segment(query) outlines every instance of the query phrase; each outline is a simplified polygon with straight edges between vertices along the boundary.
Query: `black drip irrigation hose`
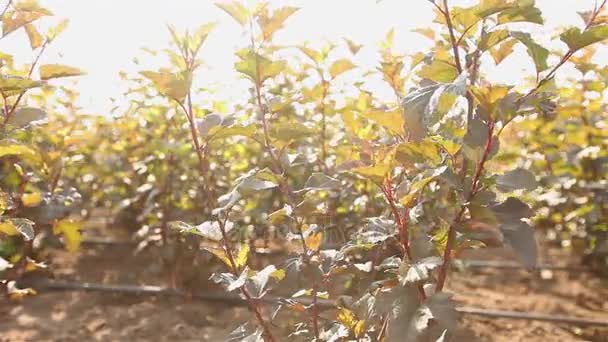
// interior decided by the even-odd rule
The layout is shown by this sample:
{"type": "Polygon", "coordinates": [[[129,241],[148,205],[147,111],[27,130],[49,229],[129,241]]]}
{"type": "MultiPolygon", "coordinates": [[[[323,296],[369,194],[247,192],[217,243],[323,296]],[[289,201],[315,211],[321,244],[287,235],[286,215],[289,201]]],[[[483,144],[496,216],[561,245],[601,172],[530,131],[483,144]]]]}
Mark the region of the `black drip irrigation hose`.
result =
{"type": "MultiPolygon", "coordinates": [[[[166,288],[157,286],[133,285],[90,283],[83,283],[55,280],[38,280],[30,283],[24,282],[20,283],[18,287],[31,287],[40,292],[47,291],[88,291],[118,293],[138,295],[152,295],[184,298],[241,305],[246,305],[243,299],[235,295],[225,294],[199,293],[190,293],[182,290],[166,288]]],[[[608,321],[548,314],[485,309],[460,306],[456,308],[457,313],[480,316],[490,318],[497,318],[541,321],[559,324],[565,324],[583,326],[595,326],[608,327],[608,321]]],[[[316,304],[325,309],[334,309],[338,307],[333,301],[318,299],[316,304]]],[[[276,304],[285,301],[279,297],[266,296],[258,300],[267,303],[276,304]]],[[[305,305],[313,304],[311,300],[304,298],[297,298],[298,302],[305,305]]]]}

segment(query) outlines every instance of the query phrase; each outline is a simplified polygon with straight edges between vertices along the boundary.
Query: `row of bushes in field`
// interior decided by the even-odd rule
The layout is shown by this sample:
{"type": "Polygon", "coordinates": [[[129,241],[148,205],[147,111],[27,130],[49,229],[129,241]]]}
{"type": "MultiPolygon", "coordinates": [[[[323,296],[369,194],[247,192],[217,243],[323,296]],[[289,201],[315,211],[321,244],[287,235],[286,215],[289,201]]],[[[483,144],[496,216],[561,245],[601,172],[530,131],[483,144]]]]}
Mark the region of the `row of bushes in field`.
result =
{"type": "Polygon", "coordinates": [[[605,268],[606,246],[608,133],[605,98],[608,67],[594,63],[595,47],[608,36],[604,3],[581,15],[583,26],[558,33],[566,51],[550,52],[527,32],[544,21],[533,0],[483,1],[469,7],[450,7],[447,1],[428,1],[437,15],[431,26],[417,30],[435,42],[430,50],[404,56],[393,51],[393,30],[382,44],[377,69],[362,70],[351,61],[362,47],[347,39],[338,45],[283,47],[274,43],[273,37],[299,9],[262,2],[251,8],[238,1],[222,1],[217,4],[250,38],[250,44],[238,50],[234,68],[251,86],[247,102],[226,104],[214,99],[213,92],[192,87],[205,55],[205,42],[216,24],[205,24],[191,31],[179,32],[169,26],[172,47],[164,50],[170,63],[164,68],[122,75],[129,89],[123,100],[128,109],[112,117],[85,115],[74,105],[78,92],[54,80],[84,73],[72,66],[39,64],[39,58],[67,24],[63,20],[44,34],[37,30],[37,22],[51,19],[52,13],[32,0],[9,2],[2,14],[3,35],[22,34],[30,40],[35,62],[14,61],[8,52],[0,51],[0,90],[3,100],[0,197],[0,270],[5,293],[18,298],[32,291],[16,288],[16,281],[26,272],[42,266],[34,257],[33,247],[43,246],[44,237],[59,235],[69,250],[78,250],[82,237],[80,221],[97,208],[112,209],[116,223],[133,230],[134,236],[143,243],[162,246],[168,268],[188,250],[192,264],[201,246],[225,268],[211,279],[247,301],[253,321],[234,331],[232,339],[278,341],[285,333],[307,340],[421,340],[448,340],[458,318],[445,287],[452,258],[464,249],[506,245],[513,249],[528,268],[537,265],[536,232],[592,258],[594,264],[605,268]],[[486,68],[497,68],[516,49],[525,49],[536,69],[535,81],[515,86],[490,82],[484,75],[486,68]],[[275,311],[256,300],[295,275],[306,283],[279,306],[301,319],[289,332],[274,327],[275,311]],[[260,241],[266,244],[280,242],[291,254],[283,263],[253,270],[247,260],[260,241]],[[382,101],[364,81],[379,74],[395,93],[393,101],[382,101]],[[341,307],[331,321],[320,318],[318,300],[341,298],[341,307]],[[577,77],[558,83],[553,79],[563,64],[573,64],[578,71],[577,77]],[[350,288],[351,297],[340,296],[350,288]]]}

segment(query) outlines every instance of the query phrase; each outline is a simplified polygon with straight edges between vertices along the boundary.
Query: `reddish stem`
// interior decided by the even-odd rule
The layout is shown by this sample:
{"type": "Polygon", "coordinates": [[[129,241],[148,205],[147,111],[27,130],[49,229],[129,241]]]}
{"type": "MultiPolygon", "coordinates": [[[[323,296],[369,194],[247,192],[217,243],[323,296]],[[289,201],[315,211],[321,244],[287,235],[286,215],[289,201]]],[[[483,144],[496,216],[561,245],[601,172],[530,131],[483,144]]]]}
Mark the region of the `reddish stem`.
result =
{"type": "Polygon", "coordinates": [[[493,143],[493,136],[495,124],[492,120],[488,125],[488,136],[482,157],[477,164],[475,174],[472,181],[471,190],[467,197],[465,202],[462,206],[448,229],[448,237],[443,257],[443,262],[439,271],[436,287],[436,292],[442,291],[446,280],[448,270],[451,260],[451,255],[454,248],[456,237],[456,229],[459,223],[460,223],[468,205],[477,193],[479,189],[479,183],[485,164],[488,159],[492,149],[493,143]]]}

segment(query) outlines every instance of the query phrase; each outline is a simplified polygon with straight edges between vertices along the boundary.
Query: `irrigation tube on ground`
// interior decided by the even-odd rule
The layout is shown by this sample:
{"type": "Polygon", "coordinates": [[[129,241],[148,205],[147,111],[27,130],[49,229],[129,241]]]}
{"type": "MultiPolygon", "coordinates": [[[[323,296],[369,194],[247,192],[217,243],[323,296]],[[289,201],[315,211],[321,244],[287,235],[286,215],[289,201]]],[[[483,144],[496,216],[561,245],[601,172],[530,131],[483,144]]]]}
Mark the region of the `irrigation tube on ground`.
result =
{"type": "MultiPolygon", "coordinates": [[[[109,292],[142,295],[151,295],[170,296],[208,301],[213,301],[233,304],[236,305],[243,305],[246,303],[239,297],[234,295],[224,294],[215,294],[189,293],[185,291],[155,286],[90,283],[84,283],[55,280],[38,280],[31,283],[24,282],[20,284],[20,287],[31,287],[40,291],[86,291],[109,292]]],[[[548,314],[495,310],[491,310],[461,306],[455,309],[462,314],[474,315],[492,318],[499,318],[542,321],[563,324],[568,324],[584,326],[608,326],[608,321],[548,314]]],[[[317,304],[327,309],[337,308],[332,301],[326,300],[318,300],[317,304]]],[[[260,300],[265,302],[274,303],[281,302],[281,298],[268,296],[260,300]]],[[[308,305],[312,303],[310,300],[300,298],[297,300],[303,304],[308,305]]]]}

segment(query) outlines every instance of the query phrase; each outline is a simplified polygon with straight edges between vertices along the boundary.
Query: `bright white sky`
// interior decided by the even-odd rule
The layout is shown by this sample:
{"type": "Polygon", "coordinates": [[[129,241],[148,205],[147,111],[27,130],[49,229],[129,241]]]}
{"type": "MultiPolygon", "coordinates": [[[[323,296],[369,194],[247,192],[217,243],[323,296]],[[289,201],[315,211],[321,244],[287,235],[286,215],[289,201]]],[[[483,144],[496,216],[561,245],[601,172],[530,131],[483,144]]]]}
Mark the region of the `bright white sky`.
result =
{"type": "MultiPolygon", "coordinates": [[[[143,61],[150,58],[140,47],[160,49],[167,46],[169,37],[165,24],[170,22],[179,29],[194,28],[203,23],[214,21],[219,23],[208,39],[202,51],[203,58],[207,65],[198,75],[207,83],[217,85],[221,90],[219,96],[225,99],[241,97],[238,93],[246,89],[235,83],[236,75],[233,70],[234,52],[237,46],[245,46],[240,26],[221,10],[214,6],[212,0],[40,0],[41,4],[49,8],[58,16],[71,19],[69,27],[48,50],[40,63],[60,63],[83,68],[88,74],[80,78],[78,85],[82,97],[80,105],[84,107],[86,112],[106,113],[111,107],[109,97],[120,98],[121,82],[117,73],[122,70],[130,72],[145,69],[132,63],[133,57],[139,57],[143,61]]],[[[429,43],[427,39],[409,30],[430,24],[433,18],[432,5],[426,0],[385,0],[379,3],[374,0],[299,0],[279,2],[302,7],[287,22],[286,28],[276,34],[277,41],[286,44],[297,44],[307,40],[313,43],[326,39],[336,41],[343,37],[347,37],[365,46],[355,63],[367,69],[375,67],[378,63],[377,46],[391,27],[396,29],[395,40],[396,50],[405,53],[423,50],[429,43]]],[[[547,40],[547,32],[554,32],[553,28],[570,25],[583,25],[576,11],[592,9],[594,0],[537,0],[547,24],[545,31],[534,32],[538,36],[547,40]]],[[[519,51],[494,70],[490,70],[489,74],[506,82],[516,82],[526,73],[534,72],[531,62],[524,51],[519,51]]],[[[32,58],[25,32],[20,31],[9,36],[1,41],[0,50],[14,54],[18,61],[27,61],[32,58]]],[[[467,0],[450,0],[453,5],[467,5],[475,2],[467,0]]]]}

